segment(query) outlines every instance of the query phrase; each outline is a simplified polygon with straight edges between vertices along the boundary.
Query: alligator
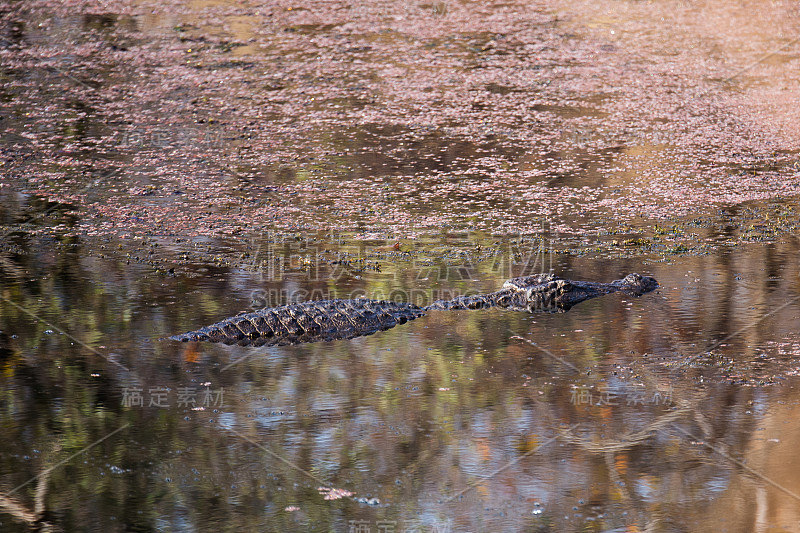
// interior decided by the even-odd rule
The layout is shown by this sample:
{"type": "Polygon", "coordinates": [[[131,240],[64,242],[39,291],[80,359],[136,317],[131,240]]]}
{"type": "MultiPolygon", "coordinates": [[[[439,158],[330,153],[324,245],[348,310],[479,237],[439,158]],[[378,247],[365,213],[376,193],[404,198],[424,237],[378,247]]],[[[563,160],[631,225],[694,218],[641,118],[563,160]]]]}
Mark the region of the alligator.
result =
{"type": "Polygon", "coordinates": [[[637,297],[658,288],[658,283],[654,278],[633,273],[621,279],[605,283],[566,280],[552,274],[543,274],[514,278],[505,282],[501,290],[493,293],[458,297],[448,300],[438,300],[424,308],[410,303],[364,299],[340,299],[308,301],[242,313],[198,330],[167,338],[185,342],[202,341],[245,346],[277,346],[352,338],[369,335],[415,319],[437,310],[466,310],[496,307],[532,313],[542,312],[551,313],[565,312],[575,305],[586,300],[614,292],[618,292],[637,297]]]}

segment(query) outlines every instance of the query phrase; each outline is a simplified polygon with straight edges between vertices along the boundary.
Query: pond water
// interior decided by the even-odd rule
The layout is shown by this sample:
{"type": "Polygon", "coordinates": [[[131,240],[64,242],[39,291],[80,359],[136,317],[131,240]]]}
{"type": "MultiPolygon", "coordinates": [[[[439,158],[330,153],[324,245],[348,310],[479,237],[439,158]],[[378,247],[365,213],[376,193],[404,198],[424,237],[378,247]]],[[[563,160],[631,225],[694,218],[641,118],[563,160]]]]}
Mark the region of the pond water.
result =
{"type": "Polygon", "coordinates": [[[34,0],[0,8],[0,531],[302,531],[359,532],[610,531],[800,531],[800,332],[798,72],[800,14],[793,5],[616,1],[543,3],[511,2],[180,1],[63,2],[34,0]],[[313,299],[365,297],[427,304],[437,299],[496,291],[509,278],[543,271],[571,279],[608,282],[634,271],[657,278],[660,288],[639,298],[614,293],[581,303],[565,313],[532,314],[503,310],[439,311],[368,337],[291,346],[254,348],[162,340],[245,311],[313,299]]]}
{"type": "MultiPolygon", "coordinates": [[[[79,243],[32,238],[23,253],[3,252],[2,313],[2,389],[4,531],[27,530],[10,506],[13,501],[31,515],[41,494],[42,518],[67,530],[150,531],[258,530],[263,531],[349,531],[356,527],[402,531],[631,530],[792,530],[796,528],[800,471],[792,466],[796,458],[800,342],[796,328],[799,309],[797,244],[752,245],[711,256],[683,257],[669,263],[584,259],[534,253],[530,264],[436,262],[424,269],[412,261],[385,262],[380,273],[351,275],[328,264],[304,271],[288,268],[291,257],[307,256],[307,243],[295,240],[264,244],[285,268],[272,278],[244,269],[201,267],[196,278],[155,273],[152,268],[96,256],[79,243]],[[613,294],[585,302],[565,313],[531,314],[499,310],[441,311],[369,337],[286,347],[257,348],[163,341],[159,338],[200,327],[254,306],[273,305],[311,296],[348,296],[359,293],[424,299],[446,294],[493,290],[517,270],[550,270],[565,276],[610,281],[632,270],[655,275],[662,287],[639,298],[613,294]]],[[[441,236],[442,247],[460,237],[441,236]]]]}

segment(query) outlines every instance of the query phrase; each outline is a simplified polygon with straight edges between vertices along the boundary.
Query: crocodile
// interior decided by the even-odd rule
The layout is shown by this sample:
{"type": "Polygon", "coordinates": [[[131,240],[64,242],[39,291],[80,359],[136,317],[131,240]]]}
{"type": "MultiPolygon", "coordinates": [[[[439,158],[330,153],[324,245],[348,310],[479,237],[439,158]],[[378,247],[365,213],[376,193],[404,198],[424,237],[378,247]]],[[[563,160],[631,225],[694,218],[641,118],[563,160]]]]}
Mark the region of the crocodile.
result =
{"type": "Polygon", "coordinates": [[[437,310],[466,310],[496,307],[532,313],[552,313],[565,312],[578,303],[609,293],[618,292],[637,297],[658,288],[658,283],[654,278],[633,273],[621,279],[605,283],[566,280],[552,274],[543,274],[514,278],[506,281],[501,289],[493,293],[458,297],[448,300],[439,300],[423,307],[409,303],[364,299],[337,299],[308,301],[242,313],[197,330],[167,338],[185,342],[202,341],[245,346],[277,346],[352,338],[369,335],[415,319],[437,310]]]}

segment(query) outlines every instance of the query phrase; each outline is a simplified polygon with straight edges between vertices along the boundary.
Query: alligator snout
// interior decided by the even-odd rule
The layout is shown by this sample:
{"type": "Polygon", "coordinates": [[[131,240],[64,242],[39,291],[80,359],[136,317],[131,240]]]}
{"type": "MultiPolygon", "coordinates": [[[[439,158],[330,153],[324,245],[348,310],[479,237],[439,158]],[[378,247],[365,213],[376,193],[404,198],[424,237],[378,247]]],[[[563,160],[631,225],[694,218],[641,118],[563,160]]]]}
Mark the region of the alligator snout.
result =
{"type": "Polygon", "coordinates": [[[627,292],[632,292],[638,295],[644,294],[657,288],[659,285],[655,278],[648,276],[643,276],[637,273],[630,273],[623,279],[622,288],[627,292]]]}

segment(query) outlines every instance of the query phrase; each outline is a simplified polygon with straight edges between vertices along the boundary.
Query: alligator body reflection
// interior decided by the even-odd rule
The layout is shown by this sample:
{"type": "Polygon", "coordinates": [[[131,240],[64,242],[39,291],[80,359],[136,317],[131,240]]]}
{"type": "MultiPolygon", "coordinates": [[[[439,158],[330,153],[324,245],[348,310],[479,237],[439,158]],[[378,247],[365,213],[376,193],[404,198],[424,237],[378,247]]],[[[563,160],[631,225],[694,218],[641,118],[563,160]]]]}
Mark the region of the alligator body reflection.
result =
{"type": "Polygon", "coordinates": [[[430,311],[476,309],[495,307],[528,312],[564,312],[580,302],[606,294],[617,292],[638,296],[653,290],[659,285],[654,278],[636,274],[608,283],[573,281],[563,279],[551,274],[542,274],[511,279],[505,282],[501,290],[488,294],[458,297],[451,300],[439,300],[424,308],[408,303],[362,299],[309,301],[240,314],[195,331],[170,337],[171,340],[217,342],[247,346],[274,346],[352,338],[372,334],[423,316],[430,311]]]}

